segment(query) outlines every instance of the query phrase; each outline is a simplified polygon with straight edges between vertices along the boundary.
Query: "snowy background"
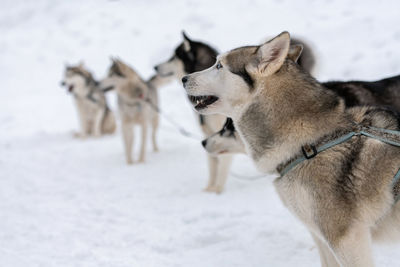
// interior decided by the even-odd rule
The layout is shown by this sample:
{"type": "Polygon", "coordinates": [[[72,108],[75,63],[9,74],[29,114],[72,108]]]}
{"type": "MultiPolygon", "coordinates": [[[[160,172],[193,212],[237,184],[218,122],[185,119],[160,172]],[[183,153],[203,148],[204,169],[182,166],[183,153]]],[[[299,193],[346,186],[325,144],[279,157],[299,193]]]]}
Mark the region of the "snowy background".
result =
{"type": "MultiPolygon", "coordinates": [[[[66,1],[44,0],[26,1],[0,0],[0,267],[94,266],[137,267],[163,266],[220,267],[243,266],[319,266],[318,253],[307,231],[281,204],[274,190],[271,177],[251,182],[230,178],[222,196],[201,192],[207,181],[206,157],[199,142],[181,137],[172,126],[163,119],[159,135],[160,153],[149,152],[146,164],[125,166],[120,135],[85,141],[72,138],[72,132],[77,129],[78,123],[72,99],[59,85],[65,63],[75,64],[82,59],[97,78],[103,77],[110,63],[109,56],[118,56],[133,66],[146,78],[153,73],[152,66],[170,57],[172,50],[181,40],[180,30],[185,29],[193,39],[205,41],[221,51],[248,44],[256,44],[265,38],[287,30],[312,42],[317,52],[318,67],[317,78],[323,81],[331,79],[378,79],[400,73],[400,5],[398,1],[303,1],[214,1],[143,0],[131,1],[66,1]]],[[[160,90],[162,109],[190,130],[200,133],[180,84],[176,82],[160,90]]],[[[378,266],[400,266],[400,244],[374,246],[375,259],[378,266]]],[[[235,158],[232,171],[248,175],[258,174],[245,155],[235,158]]],[[[110,95],[109,101],[115,109],[115,97],[110,95]]]]}

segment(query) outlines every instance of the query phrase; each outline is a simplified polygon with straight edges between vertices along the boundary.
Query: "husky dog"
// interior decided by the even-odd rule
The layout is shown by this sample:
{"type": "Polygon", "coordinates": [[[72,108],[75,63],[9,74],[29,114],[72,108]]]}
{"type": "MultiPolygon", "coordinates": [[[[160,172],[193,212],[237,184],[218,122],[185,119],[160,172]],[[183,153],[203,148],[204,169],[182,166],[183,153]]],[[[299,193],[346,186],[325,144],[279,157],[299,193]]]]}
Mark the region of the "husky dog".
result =
{"type": "Polygon", "coordinates": [[[91,73],[81,64],[74,66],[67,66],[65,70],[64,79],[60,84],[68,88],[68,91],[74,95],[80,123],[80,132],[76,133],[76,137],[80,137],[83,138],[89,136],[99,137],[103,134],[111,134],[115,132],[116,128],[116,122],[114,114],[109,108],[104,93],[100,88],[97,81],[93,77],[91,73]]]}
{"type": "MultiPolygon", "coordinates": [[[[400,89],[400,75],[370,82],[364,81],[334,81],[322,83],[325,88],[334,92],[342,98],[347,108],[366,105],[367,106],[385,106],[400,112],[400,99],[399,95],[400,89]]],[[[244,153],[244,145],[233,124],[232,119],[227,118],[226,122],[221,130],[202,141],[202,143],[207,152],[214,155],[229,153],[233,154],[238,153],[244,153]]],[[[290,52],[302,52],[299,50],[295,51],[291,45],[292,49],[288,52],[292,59],[298,57],[294,55],[290,55],[290,52]]]]}
{"type": "Polygon", "coordinates": [[[147,138],[147,128],[150,123],[152,127],[152,143],[154,152],[158,150],[156,138],[159,122],[159,117],[157,112],[158,100],[158,95],[156,86],[165,82],[163,78],[159,77],[152,77],[147,83],[129,66],[118,59],[113,59],[111,67],[109,68],[108,77],[101,82],[102,86],[107,87],[112,87],[116,90],[118,97],[118,104],[122,127],[122,132],[125,149],[126,160],[129,165],[133,163],[132,153],[133,141],[133,127],[138,124],[141,128],[141,145],[140,149],[139,162],[144,162],[145,158],[147,138]]]}
{"type": "MultiPolygon", "coordinates": [[[[193,41],[183,32],[183,41],[175,50],[174,54],[168,61],[155,66],[155,69],[160,76],[167,77],[174,77],[180,80],[183,76],[193,72],[200,71],[214,65],[217,55],[217,51],[208,45],[201,42],[193,41]]],[[[211,156],[209,155],[208,159],[209,165],[209,181],[204,191],[220,193],[222,192],[227,178],[230,165],[232,161],[232,155],[226,154],[227,155],[211,156]]],[[[202,130],[205,136],[209,136],[219,130],[227,118],[219,114],[206,115],[208,116],[200,115],[199,118],[199,122],[202,130]]],[[[299,61],[306,70],[311,72],[314,66],[314,56],[308,45],[307,48],[307,52],[300,57],[299,61]]],[[[294,43],[301,43],[301,40],[295,40],[294,43]]]]}
{"type": "MultiPolygon", "coordinates": [[[[193,107],[203,115],[218,113],[231,117],[244,143],[247,152],[261,171],[271,173],[279,172],[281,176],[275,180],[274,184],[281,199],[288,209],[304,223],[311,233],[319,249],[322,266],[374,266],[371,250],[371,239],[378,240],[388,238],[400,237],[400,202],[395,203],[395,198],[399,199],[399,183],[392,185],[400,166],[400,148],[362,135],[355,135],[340,143],[336,143],[343,134],[357,132],[366,127],[375,127],[393,130],[400,130],[398,116],[393,111],[361,107],[346,109],[344,101],[334,93],[328,90],[297,65],[288,55],[290,48],[290,33],[284,32],[263,45],[237,48],[219,56],[215,65],[206,70],[183,77],[182,81],[189,97],[195,99],[193,107]],[[322,151],[317,150],[325,144],[335,142],[335,146],[322,151]],[[287,166],[294,166],[287,172],[287,166]],[[298,162],[299,157],[303,157],[303,161],[298,162]]],[[[396,141],[400,143],[400,138],[396,134],[396,141]]]]}
{"type": "MultiPolygon", "coordinates": [[[[217,51],[208,45],[201,42],[193,41],[183,32],[183,41],[175,50],[174,54],[169,60],[154,67],[159,76],[166,77],[173,77],[179,80],[181,80],[184,75],[197,71],[203,70],[213,65],[217,56],[217,51]]],[[[209,172],[209,180],[205,191],[218,193],[222,192],[228,173],[229,167],[231,163],[232,159],[231,155],[223,155],[218,157],[208,156],[209,172]]],[[[220,129],[226,118],[221,115],[216,114],[214,115],[204,116],[202,115],[198,116],[198,121],[205,136],[208,136],[220,129]]]]}
{"type": "Polygon", "coordinates": [[[209,154],[216,156],[223,154],[229,154],[246,153],[244,145],[242,140],[235,129],[233,122],[231,118],[227,118],[225,123],[221,130],[215,133],[202,141],[202,145],[209,154]]]}

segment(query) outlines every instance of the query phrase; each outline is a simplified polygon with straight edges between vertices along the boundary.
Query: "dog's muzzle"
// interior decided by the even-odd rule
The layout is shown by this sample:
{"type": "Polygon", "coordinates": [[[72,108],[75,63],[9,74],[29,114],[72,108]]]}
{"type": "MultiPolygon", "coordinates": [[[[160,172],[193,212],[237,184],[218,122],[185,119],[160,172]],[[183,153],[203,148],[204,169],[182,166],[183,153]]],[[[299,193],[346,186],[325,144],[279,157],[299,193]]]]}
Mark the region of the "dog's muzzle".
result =
{"type": "Polygon", "coordinates": [[[204,139],[201,143],[204,148],[206,147],[207,143],[207,139],[204,139]]]}
{"type": "Polygon", "coordinates": [[[183,86],[185,87],[185,83],[186,84],[188,80],[188,76],[184,76],[182,79],[183,86]]]}

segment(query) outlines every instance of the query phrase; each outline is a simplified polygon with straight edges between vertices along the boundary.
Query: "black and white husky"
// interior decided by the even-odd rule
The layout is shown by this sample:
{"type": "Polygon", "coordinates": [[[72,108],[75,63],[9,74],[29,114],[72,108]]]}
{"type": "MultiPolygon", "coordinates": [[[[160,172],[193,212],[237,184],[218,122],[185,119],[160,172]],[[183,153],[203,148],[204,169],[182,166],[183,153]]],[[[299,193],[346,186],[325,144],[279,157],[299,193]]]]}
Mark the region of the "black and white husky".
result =
{"type": "MultiPolygon", "coordinates": [[[[159,75],[165,77],[174,77],[179,80],[187,74],[206,69],[214,64],[218,53],[214,48],[204,43],[191,40],[184,32],[183,35],[183,41],[175,50],[172,56],[169,60],[154,67],[158,74],[159,75]]],[[[208,157],[209,167],[209,181],[205,191],[218,193],[222,192],[228,174],[228,170],[232,160],[232,155],[224,155],[216,157],[210,156],[208,157]]],[[[208,136],[220,129],[226,119],[227,118],[221,115],[210,115],[208,116],[198,115],[198,121],[205,136],[208,136]]]]}
{"type": "MultiPolygon", "coordinates": [[[[179,80],[184,76],[188,74],[206,69],[215,64],[216,59],[218,52],[213,48],[205,43],[191,40],[183,31],[183,41],[175,50],[171,58],[165,62],[154,67],[159,75],[165,77],[174,77],[179,80]]],[[[232,155],[226,154],[225,155],[211,156],[208,157],[209,165],[209,181],[204,191],[220,193],[222,192],[228,175],[228,171],[232,160],[232,155]]],[[[212,115],[198,115],[198,120],[205,137],[212,135],[222,127],[227,117],[217,114],[212,115]]],[[[307,52],[302,55],[298,62],[308,71],[311,72],[314,66],[314,56],[310,47],[299,40],[293,40],[294,43],[301,43],[307,48],[307,52]]],[[[239,74],[246,78],[246,73],[244,72],[239,74]]],[[[207,99],[203,102],[213,101],[213,99],[207,99]]],[[[193,102],[194,98],[189,100],[193,102]]]]}

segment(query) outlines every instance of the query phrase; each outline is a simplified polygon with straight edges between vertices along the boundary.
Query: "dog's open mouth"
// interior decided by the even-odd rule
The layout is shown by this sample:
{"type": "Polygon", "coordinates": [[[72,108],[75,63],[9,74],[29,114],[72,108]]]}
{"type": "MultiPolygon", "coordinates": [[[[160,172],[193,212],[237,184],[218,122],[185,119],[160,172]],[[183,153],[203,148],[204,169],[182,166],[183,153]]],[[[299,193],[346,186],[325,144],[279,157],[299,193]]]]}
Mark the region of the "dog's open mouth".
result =
{"type": "Polygon", "coordinates": [[[193,105],[195,105],[195,109],[198,110],[202,109],[212,104],[218,100],[218,97],[211,95],[208,95],[204,96],[189,96],[189,98],[193,105]]]}

